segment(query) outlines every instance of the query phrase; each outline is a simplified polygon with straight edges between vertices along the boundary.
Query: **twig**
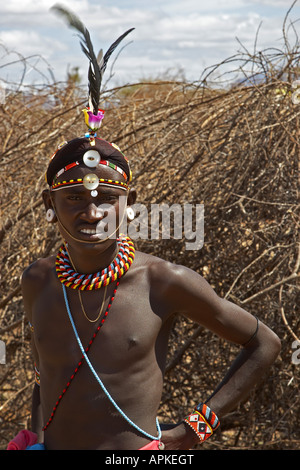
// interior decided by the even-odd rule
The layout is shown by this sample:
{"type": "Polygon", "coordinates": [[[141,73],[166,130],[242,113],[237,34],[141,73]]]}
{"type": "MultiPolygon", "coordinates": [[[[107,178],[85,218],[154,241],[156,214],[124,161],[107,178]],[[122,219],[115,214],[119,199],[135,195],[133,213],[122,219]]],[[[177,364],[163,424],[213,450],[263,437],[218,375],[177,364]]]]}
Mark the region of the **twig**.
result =
{"type": "Polygon", "coordinates": [[[14,395],[4,402],[0,407],[0,411],[3,411],[4,408],[13,401],[21,394],[27,389],[33,385],[34,385],[35,381],[36,380],[33,380],[25,386],[17,391],[14,395]]]}
{"type": "Polygon", "coordinates": [[[300,343],[300,340],[289,325],[287,321],[282,303],[282,296],[283,286],[281,286],[279,290],[279,299],[281,315],[284,323],[286,326],[288,330],[294,338],[296,340],[300,343]]]}
{"type": "Polygon", "coordinates": [[[248,298],[244,300],[242,300],[239,302],[243,305],[250,302],[259,296],[260,296],[280,286],[292,280],[299,278],[300,276],[297,272],[298,272],[300,263],[300,245],[298,248],[298,254],[294,270],[293,271],[290,275],[280,281],[279,281],[255,294],[248,298]]]}

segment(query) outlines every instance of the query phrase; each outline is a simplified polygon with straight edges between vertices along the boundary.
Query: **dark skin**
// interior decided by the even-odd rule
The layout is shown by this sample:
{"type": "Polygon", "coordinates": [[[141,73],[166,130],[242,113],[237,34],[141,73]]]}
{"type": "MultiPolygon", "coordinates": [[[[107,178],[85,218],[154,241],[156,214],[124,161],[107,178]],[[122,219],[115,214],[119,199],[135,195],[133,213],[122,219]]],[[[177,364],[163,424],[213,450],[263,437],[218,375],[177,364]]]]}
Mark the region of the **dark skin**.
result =
{"type": "MultiPolygon", "coordinates": [[[[120,407],[137,425],[152,435],[157,435],[155,420],[161,399],[169,333],[176,314],[182,314],[228,341],[241,345],[241,350],[222,382],[207,403],[220,419],[246,397],[275,360],[280,350],[280,339],[261,321],[257,335],[247,346],[243,347],[256,330],[256,319],[249,313],[232,303],[220,298],[200,275],[183,266],[178,266],[144,253],[136,252],[135,260],[127,273],[122,277],[108,316],[89,352],[90,360],[106,387],[120,407]]],[[[134,450],[146,445],[151,440],[139,433],[123,419],[106,397],[85,363],[81,367],[58,407],[52,422],[45,432],[41,433],[42,425],[48,421],[53,407],[73,372],[81,356],[65,307],[61,284],[55,272],[55,256],[37,261],[24,271],[22,282],[24,304],[29,321],[34,325],[33,354],[41,375],[41,388],[35,386],[33,398],[32,428],[49,450],[69,449],[134,450]]],[[[46,209],[53,207],[64,225],[57,221],[63,239],[68,242],[70,255],[77,271],[85,273],[95,272],[109,264],[116,254],[116,240],[112,238],[94,244],[95,237],[81,232],[82,228],[95,227],[103,215],[96,208],[102,203],[110,204],[117,214],[124,209],[119,206],[119,196],[127,195],[127,205],[133,204],[137,196],[134,190],[127,192],[117,188],[98,188],[99,196],[95,199],[83,186],[53,192],[45,191],[43,196],[46,209]]],[[[198,441],[196,434],[182,421],[163,428],[162,440],[167,450],[190,450],[198,441]]],[[[82,312],[77,291],[69,288],[67,292],[73,318],[83,345],[87,345],[98,323],[90,323],[82,312]]],[[[91,320],[96,318],[105,293],[102,288],[81,294],[84,307],[91,320]]],[[[101,177],[121,180],[120,175],[110,168],[102,167],[96,170],[101,177]]],[[[91,171],[81,167],[68,171],[68,178],[78,178],[91,171]]],[[[116,281],[108,286],[104,307],[105,309],[116,286],[116,281]]],[[[185,414],[189,414],[197,403],[191,403],[185,414]]]]}

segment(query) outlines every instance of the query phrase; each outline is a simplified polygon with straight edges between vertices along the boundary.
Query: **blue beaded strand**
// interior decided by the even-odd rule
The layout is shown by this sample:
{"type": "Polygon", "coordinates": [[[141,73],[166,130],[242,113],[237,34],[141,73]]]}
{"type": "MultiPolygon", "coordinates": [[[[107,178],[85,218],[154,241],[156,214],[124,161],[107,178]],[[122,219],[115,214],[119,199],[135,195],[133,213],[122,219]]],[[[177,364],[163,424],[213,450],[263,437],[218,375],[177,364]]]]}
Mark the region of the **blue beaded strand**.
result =
{"type": "Polygon", "coordinates": [[[75,326],[70,309],[65,286],[62,285],[65,303],[67,311],[74,333],[79,346],[84,357],[91,371],[100,385],[102,389],[108,398],[114,406],[128,423],[141,433],[147,437],[153,440],[161,440],[161,431],[159,423],[156,417],[156,424],[158,432],[158,436],[153,436],[142,429],[138,426],[123,412],[111,396],[93,367],[88,357],[82,344],[75,326]]]}

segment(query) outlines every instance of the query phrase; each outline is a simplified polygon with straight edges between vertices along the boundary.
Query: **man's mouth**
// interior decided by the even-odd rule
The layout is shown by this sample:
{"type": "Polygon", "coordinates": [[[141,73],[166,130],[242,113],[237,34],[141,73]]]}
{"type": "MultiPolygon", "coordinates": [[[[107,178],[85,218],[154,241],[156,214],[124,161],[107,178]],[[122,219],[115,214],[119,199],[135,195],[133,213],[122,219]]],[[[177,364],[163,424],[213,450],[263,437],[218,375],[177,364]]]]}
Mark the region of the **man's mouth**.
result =
{"type": "Polygon", "coordinates": [[[80,232],[85,234],[92,235],[96,235],[98,233],[96,229],[84,229],[86,228],[82,229],[81,228],[80,232]]]}
{"type": "Polygon", "coordinates": [[[79,230],[79,233],[84,237],[88,237],[94,239],[101,239],[106,237],[107,233],[106,224],[104,224],[100,222],[96,226],[88,228],[89,227],[84,227],[79,230]]]}

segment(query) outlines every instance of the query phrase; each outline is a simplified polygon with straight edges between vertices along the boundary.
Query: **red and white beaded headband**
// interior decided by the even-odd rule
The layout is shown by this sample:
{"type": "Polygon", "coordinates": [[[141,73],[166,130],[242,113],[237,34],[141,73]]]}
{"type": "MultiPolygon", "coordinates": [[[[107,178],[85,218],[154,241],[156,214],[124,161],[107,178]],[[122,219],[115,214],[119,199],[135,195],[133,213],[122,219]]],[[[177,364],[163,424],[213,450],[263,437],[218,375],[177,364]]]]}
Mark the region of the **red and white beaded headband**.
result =
{"type": "MultiPolygon", "coordinates": [[[[116,186],[124,190],[128,190],[129,188],[128,184],[124,182],[110,179],[99,178],[95,173],[90,173],[86,174],[83,178],[73,179],[57,182],[57,178],[67,171],[81,164],[77,161],[72,163],[71,163],[60,170],[56,175],[53,183],[51,187],[52,190],[55,190],[73,187],[79,184],[84,186],[87,189],[91,191],[92,197],[96,197],[98,193],[97,189],[99,185],[103,185],[111,187],[115,187],[116,186]]],[[[95,168],[98,164],[102,164],[111,168],[119,172],[127,181],[127,175],[122,169],[115,165],[110,162],[104,160],[100,160],[100,155],[98,151],[94,150],[88,150],[83,157],[83,162],[87,167],[91,168],[95,168]]]]}
{"type": "Polygon", "coordinates": [[[86,189],[91,191],[91,196],[95,198],[98,194],[97,189],[99,185],[104,186],[113,187],[117,187],[120,189],[127,191],[129,187],[126,183],[119,181],[108,179],[99,178],[95,173],[89,173],[82,178],[66,180],[59,182],[55,183],[51,186],[51,190],[54,191],[67,188],[71,188],[79,185],[83,185],[86,189]]]}
{"type": "MultiPolygon", "coordinates": [[[[119,167],[111,162],[107,160],[102,160],[97,150],[88,150],[83,157],[83,163],[88,167],[92,168],[98,165],[98,164],[110,167],[111,168],[121,174],[126,182],[128,179],[128,177],[125,171],[124,171],[119,167]]],[[[78,160],[67,165],[57,172],[55,176],[54,181],[65,172],[81,164],[78,160]]]]}

